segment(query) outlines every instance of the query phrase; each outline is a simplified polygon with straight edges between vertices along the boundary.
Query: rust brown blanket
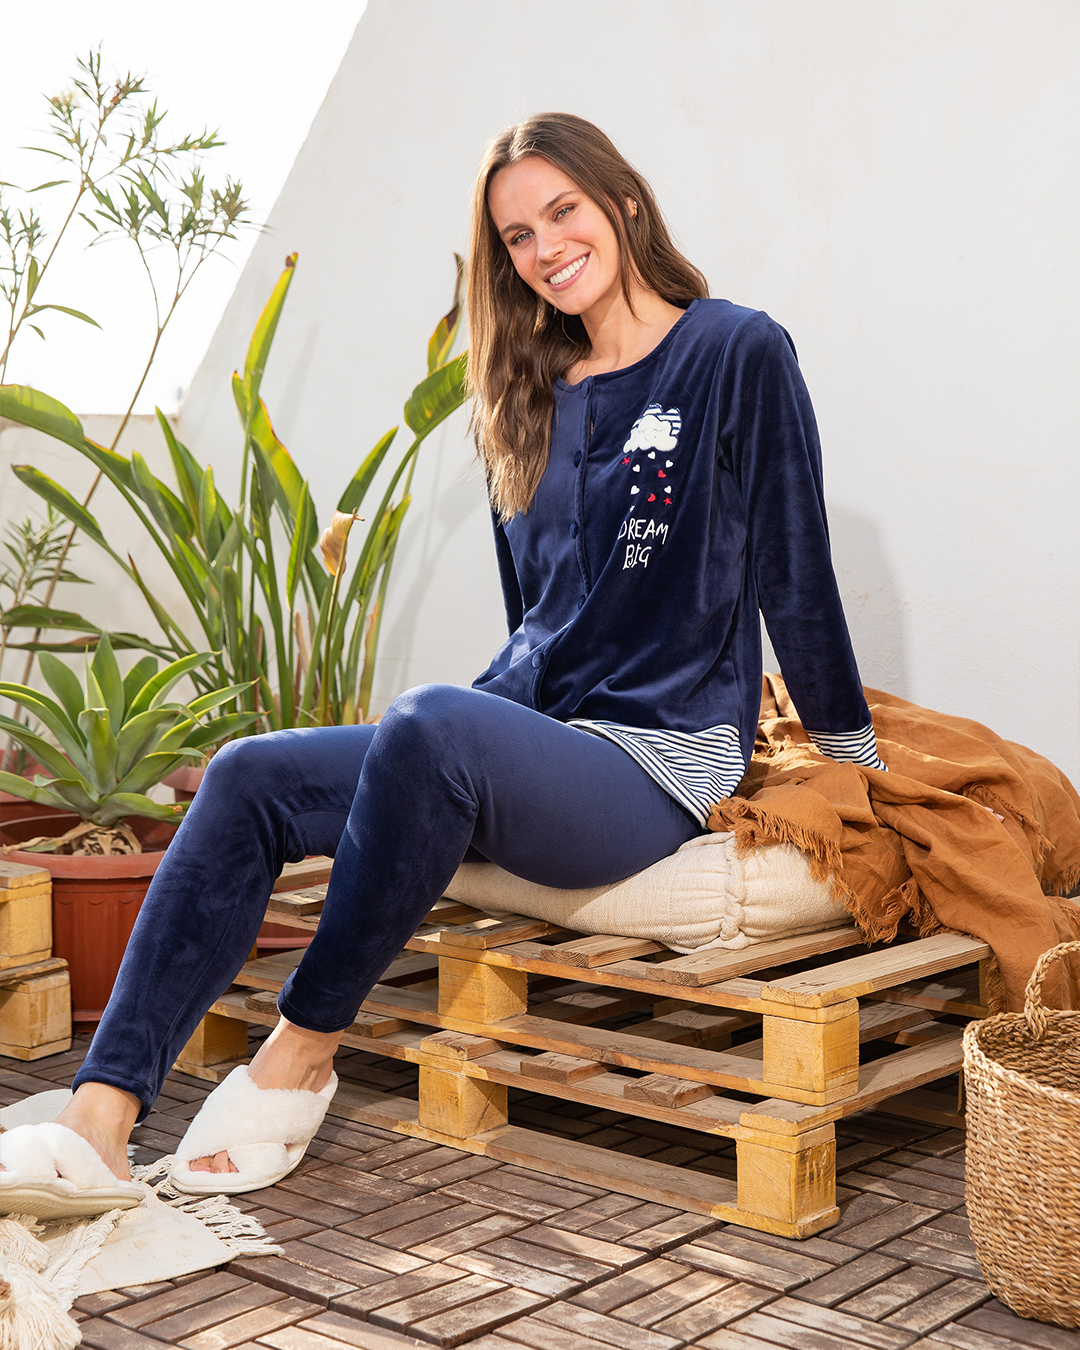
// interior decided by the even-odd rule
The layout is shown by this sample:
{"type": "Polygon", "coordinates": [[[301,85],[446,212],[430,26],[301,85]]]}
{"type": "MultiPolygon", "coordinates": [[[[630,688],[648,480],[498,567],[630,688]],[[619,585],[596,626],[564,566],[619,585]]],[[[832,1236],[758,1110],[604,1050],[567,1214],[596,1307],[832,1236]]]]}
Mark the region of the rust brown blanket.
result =
{"type": "MultiPolygon", "coordinates": [[[[833,762],[815,749],[801,725],[781,677],[766,674],[755,754],[737,795],[716,805],[708,823],[713,830],[733,830],[743,851],[764,843],[790,841],[807,851],[821,877],[833,873],[836,886],[868,940],[891,940],[903,918],[925,935],[944,928],[976,936],[991,945],[990,999],[993,1009],[1022,1009],[1024,988],[1038,955],[1059,942],[1080,939],[1080,903],[1060,898],[1080,880],[1080,795],[1050,761],[970,720],[931,711],[870,688],[865,690],[886,772],[833,762]]],[[[1061,1007],[1080,1007],[1080,982],[1075,965],[1046,996],[1061,1007]]]]}

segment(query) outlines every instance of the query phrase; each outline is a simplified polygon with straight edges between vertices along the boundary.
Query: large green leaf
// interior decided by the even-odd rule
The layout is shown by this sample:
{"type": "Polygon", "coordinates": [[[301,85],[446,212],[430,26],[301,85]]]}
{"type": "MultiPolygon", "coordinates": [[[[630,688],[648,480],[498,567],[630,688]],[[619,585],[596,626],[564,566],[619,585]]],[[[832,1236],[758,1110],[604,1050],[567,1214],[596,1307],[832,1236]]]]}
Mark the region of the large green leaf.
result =
{"type": "Polygon", "coordinates": [[[255,326],[246,356],[243,383],[243,392],[247,406],[241,410],[245,426],[250,424],[251,416],[256,406],[264,369],[296,265],[297,256],[294,252],[285,259],[285,267],[255,326]]]}
{"type": "Polygon", "coordinates": [[[103,634],[92,662],[91,667],[109,713],[111,729],[114,735],[119,733],[124,721],[125,707],[124,685],[108,635],[103,634]]]}
{"type": "Polygon", "coordinates": [[[192,751],[185,755],[178,755],[171,752],[158,752],[144,755],[117,784],[116,793],[136,792],[141,793],[154,786],[175,769],[180,767],[184,760],[192,758],[200,752],[192,751]]]}
{"type": "Polygon", "coordinates": [[[459,328],[462,314],[461,293],[464,275],[464,261],[461,255],[454,253],[457,271],[453,304],[450,310],[439,322],[428,344],[428,374],[445,364],[453,347],[459,328]]]}
{"type": "Polygon", "coordinates": [[[73,726],[76,722],[78,716],[85,704],[84,693],[76,676],[69,666],[50,653],[42,653],[39,658],[39,667],[44,678],[64,708],[73,726]]]}
{"type": "Polygon", "coordinates": [[[161,411],[159,407],[155,409],[159,425],[165,438],[177,483],[186,506],[193,519],[197,519],[199,510],[199,497],[203,472],[189,451],[178,441],[166,416],[161,411]]]}
{"type": "Polygon", "coordinates": [[[88,458],[119,488],[134,492],[135,486],[130,461],[122,455],[87,438],[84,442],[82,448],[84,455],[88,458]]]}
{"type": "Polygon", "coordinates": [[[260,398],[252,418],[251,435],[263,452],[274,473],[276,480],[276,496],[283,513],[290,524],[294,519],[299,503],[300,492],[304,481],[289,452],[276,435],[264,403],[260,398]]]}
{"type": "Polygon", "coordinates": [[[206,712],[210,711],[237,697],[253,685],[255,681],[249,681],[244,683],[236,684],[210,692],[192,700],[185,708],[199,717],[206,712]]]}
{"type": "Polygon", "coordinates": [[[373,477],[381,464],[397,433],[398,427],[393,427],[384,435],[364,460],[343,493],[338,503],[337,510],[344,513],[352,513],[358,508],[365,495],[373,477]]]}
{"type": "Polygon", "coordinates": [[[0,416],[40,431],[82,451],[85,439],[81,422],[66,406],[46,394],[25,385],[0,385],[0,416]]]}
{"type": "Polygon", "coordinates": [[[129,719],[117,735],[117,775],[121,777],[128,772],[141,756],[150,751],[177,720],[177,710],[171,707],[148,710],[129,719]]]}
{"type": "Polygon", "coordinates": [[[97,796],[91,795],[90,784],[83,778],[64,777],[55,779],[48,785],[61,799],[69,807],[86,819],[90,819],[101,803],[97,796]]]}
{"type": "Polygon", "coordinates": [[[266,713],[246,712],[244,713],[228,713],[209,721],[206,725],[188,730],[184,737],[185,745],[203,749],[228,739],[258,722],[265,719],[266,713]]]}
{"type": "Polygon", "coordinates": [[[64,752],[76,763],[81,771],[84,766],[79,762],[85,754],[85,746],[75,724],[62,706],[38,691],[22,685],[0,682],[0,696],[5,697],[25,708],[35,716],[55,738],[64,752]]]}
{"type": "Polygon", "coordinates": [[[187,810],[187,803],[161,804],[140,793],[128,792],[112,792],[105,800],[93,817],[96,822],[105,825],[111,825],[127,816],[135,815],[179,824],[187,810]]]}
{"type": "Polygon", "coordinates": [[[117,740],[111,729],[109,713],[107,707],[91,707],[83,710],[79,715],[78,724],[87,742],[87,777],[93,790],[103,795],[112,791],[116,784],[117,740]]]}
{"type": "Polygon", "coordinates": [[[125,708],[126,716],[135,697],[145,684],[156,673],[158,666],[157,660],[153,656],[147,655],[140,659],[131,669],[124,678],[125,708]]]}
{"type": "Polygon", "coordinates": [[[96,625],[73,612],[57,610],[43,605],[19,605],[0,613],[0,622],[7,627],[30,627],[44,629],[59,629],[100,634],[101,630],[96,625]]]}
{"type": "Polygon", "coordinates": [[[305,480],[302,485],[294,519],[293,534],[287,566],[286,589],[287,604],[291,613],[294,606],[296,594],[301,579],[305,559],[316,542],[317,534],[317,522],[308,484],[305,480]]]}
{"type": "Polygon", "coordinates": [[[171,663],[151,677],[130,703],[129,713],[133,715],[159,705],[169,690],[187,673],[205,665],[214,658],[212,653],[205,652],[191,654],[171,663]]]}
{"type": "Polygon", "coordinates": [[[0,790],[28,801],[66,809],[70,804],[48,786],[35,785],[28,780],[8,772],[0,772],[0,790]]]}
{"type": "Polygon", "coordinates": [[[15,474],[23,483],[52,505],[81,530],[113,556],[117,556],[107,542],[97,521],[92,514],[59,484],[32,466],[23,464],[12,466],[15,474]]]}
{"type": "Polygon", "coordinates": [[[18,744],[28,751],[42,766],[60,777],[64,777],[70,774],[73,766],[63,754],[42,737],[28,730],[23,724],[8,716],[0,714],[0,730],[5,732],[18,744]]]}
{"type": "Polygon", "coordinates": [[[467,367],[467,353],[464,353],[430,375],[416,387],[405,406],[404,413],[405,421],[418,437],[425,436],[463,403],[466,396],[465,378],[467,367]]]}

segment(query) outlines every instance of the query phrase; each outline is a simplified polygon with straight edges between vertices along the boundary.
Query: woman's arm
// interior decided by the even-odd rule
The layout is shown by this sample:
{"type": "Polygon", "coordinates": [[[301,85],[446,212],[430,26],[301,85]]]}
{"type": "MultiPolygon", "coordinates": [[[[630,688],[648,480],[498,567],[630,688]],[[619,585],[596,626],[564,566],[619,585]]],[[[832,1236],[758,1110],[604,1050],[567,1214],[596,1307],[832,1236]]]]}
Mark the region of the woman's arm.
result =
{"type": "Polygon", "coordinates": [[[730,410],[720,442],[742,493],[746,515],[749,557],[759,605],[786,683],[805,728],[822,752],[834,758],[882,768],[832,565],[823,489],[820,445],[812,406],[787,332],[762,312],[745,321],[732,337],[724,357],[725,405],[730,410]]]}

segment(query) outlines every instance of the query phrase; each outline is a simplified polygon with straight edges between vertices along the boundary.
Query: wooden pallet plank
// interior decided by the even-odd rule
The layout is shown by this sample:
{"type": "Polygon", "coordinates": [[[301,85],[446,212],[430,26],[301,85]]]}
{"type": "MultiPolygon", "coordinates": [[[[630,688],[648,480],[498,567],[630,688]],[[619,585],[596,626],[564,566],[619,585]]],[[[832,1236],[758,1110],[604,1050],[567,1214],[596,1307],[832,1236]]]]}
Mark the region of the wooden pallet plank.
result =
{"type": "Polygon", "coordinates": [[[984,958],[990,954],[990,946],[974,938],[950,933],[940,933],[933,936],[773,981],[762,988],[762,997],[780,1003],[804,1006],[820,1006],[843,999],[854,998],[933,974],[984,958]]]}
{"type": "Polygon", "coordinates": [[[662,944],[648,940],[605,935],[593,935],[546,947],[540,959],[572,967],[593,968],[666,950],[662,944]]]}
{"type": "MultiPolygon", "coordinates": [[[[536,942],[523,942],[489,950],[459,949],[454,955],[460,959],[497,967],[591,983],[607,988],[650,994],[655,998],[670,1000],[674,991],[671,982],[647,978],[654,966],[644,961],[616,963],[609,967],[584,968],[566,967],[547,962],[538,955],[548,950],[536,942]]],[[[679,1000],[759,1014],[778,1014],[776,1002],[761,998],[764,981],[737,977],[708,985],[679,987],[679,1000]]],[[[793,1004],[783,1008],[783,1015],[801,1020],[816,1021],[828,1020],[834,1013],[831,1007],[801,1006],[793,1004]]],[[[446,950],[418,933],[405,946],[411,951],[445,955],[446,950]]]]}
{"type": "Polygon", "coordinates": [[[620,1016],[650,1003],[650,996],[646,994],[625,992],[611,989],[591,989],[585,988],[531,1004],[529,1010],[531,1014],[557,1021],[574,1022],[583,1025],[620,1016]]]}
{"type": "Polygon", "coordinates": [[[325,901],[327,886],[320,886],[272,893],[268,902],[266,915],[289,914],[295,917],[308,917],[320,914],[325,901]]]}
{"type": "Polygon", "coordinates": [[[883,992],[874,992],[864,996],[870,1000],[881,1000],[936,1012],[978,1018],[988,1016],[988,1009],[982,996],[980,981],[981,973],[980,967],[973,967],[950,971],[939,978],[913,982],[894,986],[883,992]]]}
{"type": "Polygon", "coordinates": [[[661,1074],[651,1074],[639,1079],[634,1079],[624,1084],[622,1096],[625,1100],[633,1102],[645,1102],[673,1108],[679,1108],[713,1095],[715,1090],[711,1086],[661,1074]]]}
{"type": "Polygon", "coordinates": [[[562,931],[559,926],[536,920],[525,919],[515,916],[504,919],[488,916],[471,923],[450,925],[441,929],[437,935],[440,947],[487,949],[533,939],[562,931]]]}
{"type": "Polygon", "coordinates": [[[863,939],[858,929],[851,924],[817,933],[756,943],[736,951],[715,948],[677,957],[671,960],[647,964],[644,971],[626,969],[632,962],[618,963],[621,970],[665,983],[688,986],[708,985],[755,971],[776,963],[788,963],[861,943],[863,939]]]}
{"type": "Polygon", "coordinates": [[[556,1082],[564,1084],[572,1084],[595,1076],[604,1072],[603,1066],[594,1060],[548,1052],[533,1056],[521,1057],[519,1070],[525,1077],[537,1079],[546,1082],[556,1082]]]}
{"type": "Polygon", "coordinates": [[[625,1034],[685,1045],[700,1045],[713,1042],[713,1048],[727,1048],[714,1045],[718,1039],[729,1039],[733,1032],[758,1021],[754,1014],[718,1012],[691,1007],[685,1007],[662,1013],[648,1021],[625,1028],[625,1034]]]}
{"type": "Polygon", "coordinates": [[[273,887],[273,891],[291,891],[325,884],[329,880],[334,860],[327,856],[313,856],[296,863],[285,863],[273,887]]]}

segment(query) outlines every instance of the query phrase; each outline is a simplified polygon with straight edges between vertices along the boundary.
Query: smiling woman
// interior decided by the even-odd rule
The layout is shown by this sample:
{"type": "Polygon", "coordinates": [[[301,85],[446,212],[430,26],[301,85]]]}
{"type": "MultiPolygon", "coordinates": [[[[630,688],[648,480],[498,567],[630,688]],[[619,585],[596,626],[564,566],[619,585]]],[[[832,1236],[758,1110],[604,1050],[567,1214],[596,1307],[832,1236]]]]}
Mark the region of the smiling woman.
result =
{"type": "Polygon", "coordinates": [[[478,175],[473,207],[474,231],[470,272],[469,311],[481,320],[472,333],[470,372],[475,392],[482,392],[474,417],[478,445],[486,459],[493,498],[504,517],[526,508],[544,471],[551,422],[553,381],[562,376],[575,383],[587,375],[624,367],[650,351],[680,317],[690,300],[709,295],[703,274],[676,250],[650,187],[598,128],[574,115],[542,114],[506,131],[489,145],[478,175]]]}
{"type": "MultiPolygon", "coordinates": [[[[279,1023],[252,1061],[218,1086],[178,1149],[172,1182],[182,1191],[240,1193],[273,1184],[296,1166],[334,1091],[333,1054],[364,999],[467,858],[494,862],[516,877],[565,890],[608,885],[649,867],[703,833],[713,807],[736,790],[753,748],[761,693],[760,605],[794,699],[822,753],[882,771],[830,561],[814,415],[787,334],[764,313],[707,298],[703,276],[675,250],[649,187],[598,129],[569,114],[539,116],[498,136],[485,154],[475,187],[469,310],[478,443],[488,474],[510,636],[472,688],[424,685],[396,698],[379,724],[281,731],[232,742],[217,754],[147,896],[107,1009],[59,1125],[89,1141],[122,1179],[131,1125],[149,1110],[178,1051],[245,961],[282,864],[316,852],[336,857],[318,930],[278,997],[279,1023]]],[[[18,1169],[0,1184],[16,1186],[22,1213],[33,1197],[18,1169]]]]}

